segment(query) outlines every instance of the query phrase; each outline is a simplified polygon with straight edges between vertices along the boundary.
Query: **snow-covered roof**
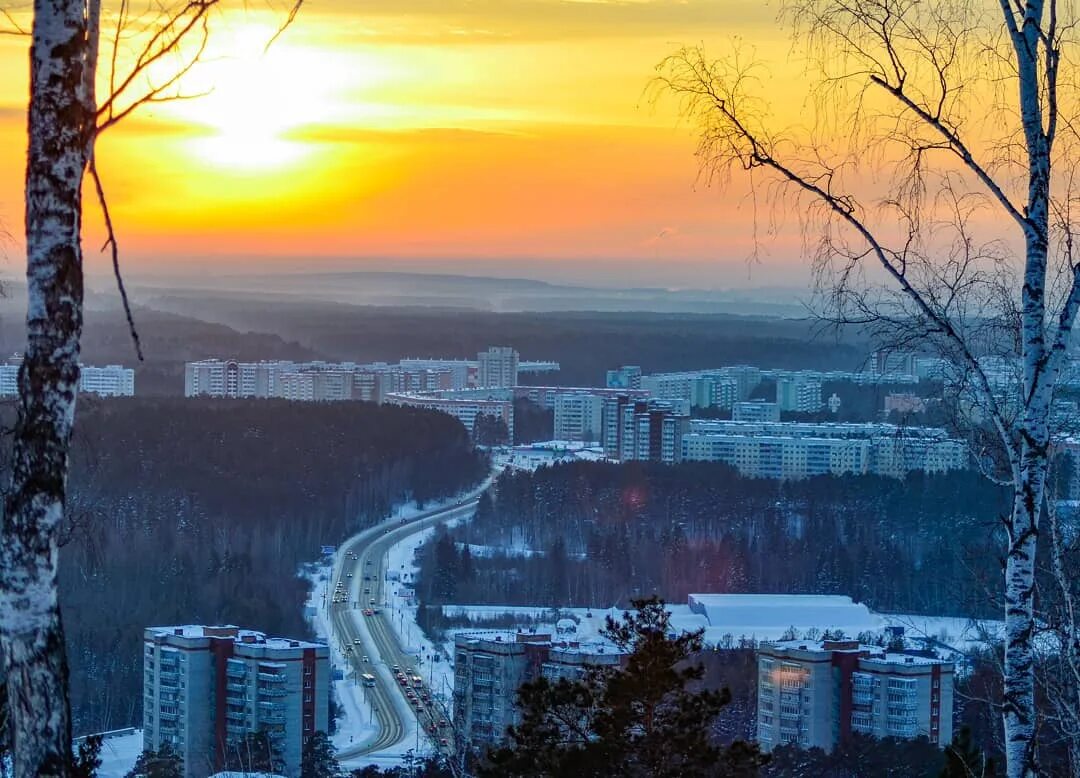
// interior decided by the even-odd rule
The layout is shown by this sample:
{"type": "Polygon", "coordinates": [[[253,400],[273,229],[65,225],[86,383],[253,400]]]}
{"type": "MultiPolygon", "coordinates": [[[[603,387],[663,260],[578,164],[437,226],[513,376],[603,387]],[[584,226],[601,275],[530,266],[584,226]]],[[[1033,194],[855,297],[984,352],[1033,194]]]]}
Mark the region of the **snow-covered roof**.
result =
{"type": "Polygon", "coordinates": [[[275,637],[269,637],[264,633],[253,630],[240,628],[234,625],[177,625],[149,627],[145,629],[147,633],[160,638],[179,637],[189,639],[211,638],[231,639],[240,645],[258,646],[273,650],[290,649],[325,648],[325,644],[315,643],[303,640],[275,637]]]}
{"type": "Polygon", "coordinates": [[[880,617],[870,611],[866,605],[854,602],[850,597],[839,595],[741,594],[699,594],[689,594],[688,603],[690,612],[704,617],[706,623],[701,625],[710,632],[717,630],[737,636],[766,638],[777,630],[784,631],[791,627],[800,630],[815,628],[822,630],[842,630],[845,634],[854,635],[864,631],[881,629],[883,625],[880,617]]]}

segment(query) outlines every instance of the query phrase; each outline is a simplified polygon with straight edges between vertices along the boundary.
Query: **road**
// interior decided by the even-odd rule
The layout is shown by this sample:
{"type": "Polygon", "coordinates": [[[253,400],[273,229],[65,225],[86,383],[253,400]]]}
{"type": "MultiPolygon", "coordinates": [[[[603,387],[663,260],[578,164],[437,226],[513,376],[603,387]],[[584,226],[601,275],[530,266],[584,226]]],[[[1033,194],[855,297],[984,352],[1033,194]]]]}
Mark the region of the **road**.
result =
{"type": "Polygon", "coordinates": [[[414,711],[391,669],[395,664],[404,669],[414,667],[415,657],[404,653],[382,604],[390,600],[384,588],[398,583],[386,580],[385,558],[390,547],[414,534],[442,522],[472,516],[482,487],[453,505],[426,512],[396,523],[385,522],[350,538],[339,549],[328,589],[331,594],[340,580],[347,594],[347,601],[329,604],[330,621],[334,632],[331,639],[343,647],[352,647],[346,656],[356,677],[366,673],[376,676],[376,686],[366,689],[378,726],[378,736],[371,742],[338,752],[337,757],[342,760],[391,748],[411,734],[409,724],[411,719],[419,719],[420,725],[425,728],[443,717],[442,712],[422,704],[414,711]],[[373,599],[380,611],[375,615],[363,616],[373,599]]]}

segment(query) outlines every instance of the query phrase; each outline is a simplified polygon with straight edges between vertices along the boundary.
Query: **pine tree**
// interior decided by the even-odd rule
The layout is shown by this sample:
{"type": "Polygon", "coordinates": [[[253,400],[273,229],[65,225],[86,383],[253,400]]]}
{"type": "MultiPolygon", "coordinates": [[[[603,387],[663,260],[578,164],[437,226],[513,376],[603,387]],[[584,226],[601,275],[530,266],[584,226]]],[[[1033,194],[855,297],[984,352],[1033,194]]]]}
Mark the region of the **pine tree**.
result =
{"type": "Polygon", "coordinates": [[[563,679],[553,683],[543,678],[523,686],[518,695],[523,722],[509,731],[510,744],[490,753],[480,776],[619,776],[634,777],[752,776],[765,761],[753,744],[737,743],[725,750],[711,743],[709,735],[710,725],[730,699],[729,693],[692,688],[703,678],[703,667],[688,662],[702,647],[702,632],[673,635],[664,603],[656,597],[633,601],[634,611],[625,614],[619,623],[609,617],[603,635],[628,655],[620,669],[591,669],[580,682],[563,679]]]}
{"type": "Polygon", "coordinates": [[[163,743],[157,751],[144,751],[140,754],[131,770],[126,774],[126,778],[183,778],[184,774],[183,763],[179,754],[175,752],[169,743],[163,743]]]}
{"type": "Polygon", "coordinates": [[[336,778],[341,772],[340,766],[334,754],[334,749],[326,733],[317,731],[307,738],[303,748],[301,766],[301,778],[336,778]]]}

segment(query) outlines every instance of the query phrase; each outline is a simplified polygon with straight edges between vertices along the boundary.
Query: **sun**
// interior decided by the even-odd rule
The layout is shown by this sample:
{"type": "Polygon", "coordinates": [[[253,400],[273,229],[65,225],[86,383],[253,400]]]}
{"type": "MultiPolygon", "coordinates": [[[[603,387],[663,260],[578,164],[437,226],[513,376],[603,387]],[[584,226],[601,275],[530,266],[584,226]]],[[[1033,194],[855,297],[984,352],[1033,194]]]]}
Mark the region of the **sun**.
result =
{"type": "Polygon", "coordinates": [[[211,33],[213,46],[194,70],[183,79],[182,93],[197,96],[164,104],[170,116],[197,129],[196,135],[187,142],[187,152],[209,165],[248,171],[276,171],[303,161],[315,147],[298,136],[304,128],[334,122],[342,110],[346,88],[344,66],[332,52],[288,40],[288,32],[268,47],[276,28],[260,22],[242,22],[211,33]]]}

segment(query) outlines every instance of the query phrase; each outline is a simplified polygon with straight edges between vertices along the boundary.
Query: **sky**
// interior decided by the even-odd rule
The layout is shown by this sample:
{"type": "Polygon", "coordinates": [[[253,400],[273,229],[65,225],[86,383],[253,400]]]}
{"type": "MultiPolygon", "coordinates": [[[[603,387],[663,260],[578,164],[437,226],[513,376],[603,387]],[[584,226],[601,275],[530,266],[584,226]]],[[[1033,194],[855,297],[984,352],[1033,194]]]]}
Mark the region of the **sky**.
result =
{"type": "MultiPolygon", "coordinates": [[[[782,103],[787,35],[775,22],[776,4],[749,0],[308,0],[291,27],[266,50],[266,44],[283,17],[283,7],[223,0],[202,63],[181,81],[181,92],[201,97],[147,106],[100,138],[97,155],[124,257],[135,272],[331,268],[467,272],[591,282],[710,288],[798,283],[803,272],[794,243],[769,244],[758,263],[747,262],[754,248],[754,212],[745,182],[709,187],[698,175],[694,136],[671,101],[656,103],[645,93],[658,61],[682,45],[704,44],[719,56],[738,40],[777,68],[766,72],[765,91],[782,103]]],[[[27,83],[25,37],[0,35],[0,224],[8,230],[6,275],[21,266],[22,194],[27,83]]],[[[84,233],[89,269],[101,269],[102,220],[88,188],[84,233]]]]}

